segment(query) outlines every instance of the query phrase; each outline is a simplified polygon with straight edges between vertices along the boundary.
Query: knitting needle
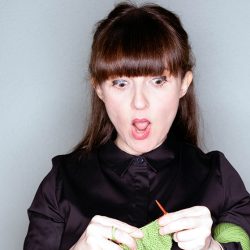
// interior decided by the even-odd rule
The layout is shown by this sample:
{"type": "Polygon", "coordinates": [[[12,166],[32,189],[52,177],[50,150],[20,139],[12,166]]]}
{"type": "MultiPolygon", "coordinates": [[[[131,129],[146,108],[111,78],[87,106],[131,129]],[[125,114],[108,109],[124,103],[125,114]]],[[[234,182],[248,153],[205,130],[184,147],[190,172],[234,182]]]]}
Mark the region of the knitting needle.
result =
{"type": "MultiPolygon", "coordinates": [[[[168,214],[168,213],[163,207],[156,199],[155,201],[160,209],[163,213],[164,215],[168,214]]],[[[170,237],[173,237],[173,233],[169,234],[172,236],[170,237]]]]}
{"type": "Polygon", "coordinates": [[[160,209],[163,213],[164,215],[168,213],[167,212],[160,203],[156,200],[155,201],[160,209]]]}

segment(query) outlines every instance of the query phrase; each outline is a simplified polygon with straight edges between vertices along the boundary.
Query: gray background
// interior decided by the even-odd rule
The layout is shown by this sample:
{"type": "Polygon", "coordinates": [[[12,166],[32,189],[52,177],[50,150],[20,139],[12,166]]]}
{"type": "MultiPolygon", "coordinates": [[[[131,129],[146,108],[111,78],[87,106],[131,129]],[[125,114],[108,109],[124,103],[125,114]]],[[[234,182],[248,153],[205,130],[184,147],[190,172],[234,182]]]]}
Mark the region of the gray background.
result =
{"type": "MultiPolygon", "coordinates": [[[[105,15],[113,7],[114,1],[110,0],[95,1],[73,0],[35,0],[1,0],[0,5],[0,132],[0,165],[1,169],[0,176],[0,249],[8,249],[15,250],[22,249],[23,240],[27,230],[28,220],[26,213],[39,184],[51,167],[50,159],[55,155],[69,152],[82,136],[88,104],[87,76],[86,72],[92,31],[94,23],[105,15]]],[[[223,151],[242,177],[249,191],[250,190],[249,169],[250,154],[248,144],[250,140],[250,89],[250,69],[249,65],[250,51],[249,47],[250,43],[250,0],[234,1],[163,0],[154,2],[159,3],[179,14],[190,37],[197,64],[195,75],[197,94],[203,119],[201,125],[204,142],[203,147],[205,151],[216,149],[223,151]]]]}

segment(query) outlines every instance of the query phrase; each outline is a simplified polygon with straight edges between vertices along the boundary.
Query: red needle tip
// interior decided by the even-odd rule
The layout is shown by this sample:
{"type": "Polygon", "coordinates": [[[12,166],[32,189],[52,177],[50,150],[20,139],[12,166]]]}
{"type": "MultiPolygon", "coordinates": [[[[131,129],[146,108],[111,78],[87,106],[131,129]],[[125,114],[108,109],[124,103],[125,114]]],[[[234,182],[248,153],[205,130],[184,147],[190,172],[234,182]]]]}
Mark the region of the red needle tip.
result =
{"type": "Polygon", "coordinates": [[[167,214],[167,212],[160,203],[156,200],[155,201],[160,209],[163,213],[163,214],[167,214]]]}

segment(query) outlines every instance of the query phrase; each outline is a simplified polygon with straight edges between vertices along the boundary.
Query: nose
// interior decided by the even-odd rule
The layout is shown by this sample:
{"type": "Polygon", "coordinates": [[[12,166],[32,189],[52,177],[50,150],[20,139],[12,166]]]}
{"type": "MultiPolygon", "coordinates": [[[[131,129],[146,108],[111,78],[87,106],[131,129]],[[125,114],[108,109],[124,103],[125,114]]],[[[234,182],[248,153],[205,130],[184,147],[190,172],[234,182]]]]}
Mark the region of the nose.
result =
{"type": "Polygon", "coordinates": [[[143,91],[143,89],[139,87],[137,88],[135,88],[134,91],[132,101],[132,107],[138,110],[142,110],[148,107],[149,103],[147,98],[146,95],[145,91],[143,91]]]}

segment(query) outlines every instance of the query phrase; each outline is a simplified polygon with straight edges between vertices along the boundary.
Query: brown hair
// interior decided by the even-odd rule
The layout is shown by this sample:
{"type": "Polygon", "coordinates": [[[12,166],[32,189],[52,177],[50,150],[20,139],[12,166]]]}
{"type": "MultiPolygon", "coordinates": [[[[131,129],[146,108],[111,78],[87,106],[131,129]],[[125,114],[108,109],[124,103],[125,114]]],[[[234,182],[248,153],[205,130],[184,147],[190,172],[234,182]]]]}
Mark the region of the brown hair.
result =
{"type": "MultiPolygon", "coordinates": [[[[92,49],[89,66],[89,71],[93,86],[92,91],[92,108],[89,123],[85,137],[76,149],[84,148],[87,152],[95,148],[108,141],[112,136],[116,137],[116,131],[108,116],[104,105],[95,92],[94,87],[100,84],[112,76],[126,76],[130,77],[137,76],[160,75],[166,68],[172,75],[176,76],[180,74],[183,78],[185,73],[193,69],[193,62],[187,34],[183,28],[179,19],[175,14],[155,4],[146,4],[139,7],[130,3],[123,2],[117,5],[109,14],[106,18],[97,23],[97,27],[93,39],[92,49]]],[[[196,145],[198,132],[195,96],[193,84],[191,84],[187,93],[180,101],[178,111],[169,133],[173,133],[178,138],[196,145]]]]}

